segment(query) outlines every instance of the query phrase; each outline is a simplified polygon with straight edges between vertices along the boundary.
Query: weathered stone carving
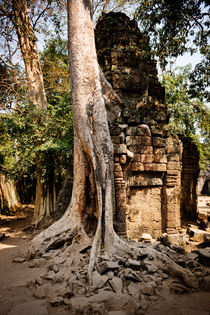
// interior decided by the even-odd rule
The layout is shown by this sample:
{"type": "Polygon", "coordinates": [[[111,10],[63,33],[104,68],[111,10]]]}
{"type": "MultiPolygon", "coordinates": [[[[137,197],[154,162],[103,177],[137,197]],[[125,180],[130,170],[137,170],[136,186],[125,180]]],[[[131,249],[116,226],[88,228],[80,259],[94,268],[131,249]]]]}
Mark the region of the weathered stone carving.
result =
{"type": "Polygon", "coordinates": [[[103,70],[106,78],[112,85],[116,93],[120,96],[124,106],[120,117],[111,132],[115,153],[115,174],[116,208],[115,219],[117,232],[124,234],[133,239],[139,239],[142,232],[148,232],[154,237],[158,237],[162,232],[175,233],[179,229],[181,224],[180,211],[182,143],[178,138],[173,136],[168,132],[167,125],[169,120],[167,107],[164,103],[165,93],[164,89],[159,82],[157,76],[156,62],[152,59],[147,37],[141,34],[135,21],[131,21],[124,13],[111,13],[102,17],[96,28],[96,42],[99,63],[103,70]]]}

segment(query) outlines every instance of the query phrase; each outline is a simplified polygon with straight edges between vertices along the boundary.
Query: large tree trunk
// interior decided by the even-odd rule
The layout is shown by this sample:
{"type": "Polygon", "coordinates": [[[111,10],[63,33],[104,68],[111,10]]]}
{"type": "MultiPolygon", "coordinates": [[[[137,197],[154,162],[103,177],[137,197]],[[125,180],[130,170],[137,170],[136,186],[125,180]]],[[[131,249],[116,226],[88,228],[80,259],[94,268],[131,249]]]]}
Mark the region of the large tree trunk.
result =
{"type": "MultiPolygon", "coordinates": [[[[41,68],[39,54],[36,42],[36,38],[30,21],[28,11],[27,4],[26,0],[12,0],[12,4],[14,13],[14,23],[15,27],[18,37],[22,55],[24,61],[27,79],[28,93],[29,101],[35,106],[39,109],[46,110],[47,112],[47,102],[44,85],[43,76],[41,68]]],[[[41,182],[39,172],[40,174],[40,169],[39,156],[37,152],[36,157],[36,165],[37,179],[36,190],[35,207],[34,214],[33,223],[36,224],[42,219],[50,215],[50,213],[54,210],[55,200],[55,182],[51,183],[43,185],[41,182]]],[[[39,143],[35,143],[35,146],[39,145],[39,143]]],[[[47,114],[46,117],[47,120],[47,114]]]]}
{"type": "Polygon", "coordinates": [[[90,282],[95,263],[102,247],[110,257],[116,256],[138,257],[142,255],[149,255],[155,258],[155,262],[159,267],[172,274],[176,274],[184,279],[186,283],[192,283],[192,275],[166,257],[152,249],[141,249],[131,246],[119,238],[114,231],[113,226],[114,191],[113,186],[113,148],[109,131],[108,119],[113,112],[118,113],[119,107],[115,106],[118,100],[113,91],[100,72],[97,60],[94,37],[94,29],[91,17],[91,0],[68,0],[69,47],[73,113],[74,123],[74,175],[72,199],[66,212],[62,218],[36,237],[32,242],[31,257],[63,244],[67,241],[73,243],[83,242],[91,244],[91,250],[88,273],[90,282]]]}

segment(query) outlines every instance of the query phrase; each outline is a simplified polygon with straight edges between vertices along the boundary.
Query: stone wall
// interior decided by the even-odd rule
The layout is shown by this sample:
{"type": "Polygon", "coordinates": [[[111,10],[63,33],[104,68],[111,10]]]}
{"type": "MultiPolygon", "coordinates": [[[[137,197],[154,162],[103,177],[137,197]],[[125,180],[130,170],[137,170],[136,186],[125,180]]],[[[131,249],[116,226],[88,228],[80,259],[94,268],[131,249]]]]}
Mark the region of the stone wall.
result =
{"type": "Polygon", "coordinates": [[[182,193],[181,196],[181,208],[182,220],[186,222],[195,220],[197,217],[197,198],[198,194],[197,189],[197,185],[199,173],[199,153],[196,145],[192,142],[191,138],[182,138],[183,147],[182,162],[181,186],[182,193]]]}
{"type": "Polygon", "coordinates": [[[96,28],[96,42],[99,63],[103,70],[106,77],[122,100],[124,106],[120,117],[111,131],[115,155],[115,181],[116,201],[115,228],[118,233],[124,234],[133,239],[139,239],[142,232],[149,232],[154,237],[158,237],[162,232],[175,233],[180,227],[180,202],[182,145],[179,139],[171,136],[167,128],[169,118],[167,107],[164,103],[165,93],[164,89],[160,84],[157,77],[156,62],[152,60],[147,38],[141,34],[135,21],[131,21],[124,13],[110,13],[100,20],[96,28]]]}

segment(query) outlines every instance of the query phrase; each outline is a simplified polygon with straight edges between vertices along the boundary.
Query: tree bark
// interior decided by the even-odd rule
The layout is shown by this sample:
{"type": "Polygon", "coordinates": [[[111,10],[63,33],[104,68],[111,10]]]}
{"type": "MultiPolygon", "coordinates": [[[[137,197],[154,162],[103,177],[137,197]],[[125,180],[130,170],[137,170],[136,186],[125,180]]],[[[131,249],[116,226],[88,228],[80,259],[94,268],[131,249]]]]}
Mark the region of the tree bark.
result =
{"type": "Polygon", "coordinates": [[[19,200],[15,185],[14,186],[14,182],[8,179],[5,172],[2,170],[0,170],[0,212],[3,213],[9,213],[10,211],[14,211],[19,204],[19,200]]]}
{"type": "MultiPolygon", "coordinates": [[[[13,22],[15,27],[19,42],[23,59],[24,61],[27,79],[28,93],[29,101],[35,106],[39,109],[45,110],[47,113],[47,102],[44,85],[42,70],[41,68],[39,54],[36,42],[36,38],[30,21],[27,4],[26,0],[12,0],[12,4],[14,13],[14,18],[13,22]]],[[[40,154],[36,153],[36,167],[37,177],[36,190],[35,205],[33,221],[32,223],[36,224],[45,217],[50,216],[50,213],[55,210],[55,183],[42,184],[40,178],[40,170],[39,155],[40,154]]],[[[38,142],[33,145],[37,146],[38,142]]]]}
{"type": "Polygon", "coordinates": [[[113,147],[109,131],[108,118],[112,121],[110,113],[115,112],[118,116],[121,104],[116,105],[118,99],[114,92],[101,74],[97,60],[94,37],[94,28],[91,16],[92,0],[68,0],[68,22],[70,70],[71,80],[74,127],[74,174],[72,198],[69,206],[63,217],[46,230],[41,233],[33,240],[30,255],[32,257],[45,251],[63,245],[66,241],[71,242],[73,247],[75,238],[79,235],[79,242],[89,242],[92,246],[90,255],[88,275],[91,285],[92,272],[102,247],[110,257],[124,256],[137,258],[142,255],[149,255],[154,258],[154,264],[172,274],[182,277],[186,283],[191,283],[195,280],[191,273],[178,266],[169,258],[152,249],[140,249],[125,242],[118,237],[113,228],[114,193],[113,184],[113,147]]]}

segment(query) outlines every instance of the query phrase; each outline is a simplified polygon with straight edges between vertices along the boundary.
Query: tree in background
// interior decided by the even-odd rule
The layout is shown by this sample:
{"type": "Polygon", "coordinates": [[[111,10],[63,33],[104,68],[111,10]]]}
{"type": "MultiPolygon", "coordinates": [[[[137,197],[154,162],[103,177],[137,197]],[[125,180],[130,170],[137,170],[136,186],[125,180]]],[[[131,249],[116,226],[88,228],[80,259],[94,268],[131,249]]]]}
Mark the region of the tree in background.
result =
{"type": "Polygon", "coordinates": [[[41,56],[41,63],[43,71],[45,89],[48,102],[47,119],[44,111],[37,111],[33,104],[29,104],[22,97],[22,102],[18,107],[17,111],[1,113],[0,136],[0,151],[4,157],[4,165],[12,176],[18,183],[20,187],[22,183],[21,178],[29,178],[32,186],[35,175],[35,158],[36,152],[39,152],[40,162],[39,172],[41,181],[44,185],[52,180],[51,174],[53,170],[56,187],[58,191],[62,181],[70,173],[69,153],[72,149],[73,141],[73,132],[71,106],[71,97],[69,85],[69,69],[66,42],[55,38],[48,41],[41,56]],[[39,141],[39,145],[33,146],[39,141]],[[37,121],[39,116],[39,124],[37,121]]]}
{"type": "Polygon", "coordinates": [[[157,0],[135,0],[136,8],[135,17],[138,19],[141,30],[149,35],[154,53],[159,58],[161,66],[164,68],[169,61],[187,52],[193,54],[198,51],[201,55],[202,61],[197,64],[194,70],[191,74],[191,92],[193,96],[203,93],[204,97],[208,97],[208,91],[205,91],[209,84],[209,64],[210,60],[209,45],[209,28],[210,24],[209,15],[210,4],[208,0],[183,0],[171,1],[165,0],[161,1],[157,0]]]}
{"type": "Polygon", "coordinates": [[[173,72],[169,72],[161,76],[161,81],[164,86],[166,90],[166,97],[165,101],[168,106],[170,116],[169,127],[171,131],[179,135],[187,137],[191,137],[198,147],[200,154],[200,165],[203,169],[209,162],[209,137],[210,115],[209,110],[202,95],[196,94],[193,98],[191,92],[191,67],[192,66],[188,65],[184,67],[180,67],[176,68],[173,72]]]}
{"type": "MultiPolygon", "coordinates": [[[[33,148],[36,162],[36,180],[37,178],[34,218],[34,223],[38,222],[43,218],[50,215],[51,211],[55,210],[55,202],[56,198],[55,187],[55,176],[54,172],[55,166],[55,162],[53,159],[52,153],[45,141],[43,133],[46,129],[46,121],[48,120],[47,105],[47,100],[38,49],[36,41],[35,30],[37,27],[37,23],[40,18],[50,16],[45,13],[51,14],[52,6],[52,1],[7,1],[5,0],[0,2],[0,21],[3,28],[4,48],[8,48],[11,53],[11,47],[10,42],[15,40],[15,31],[17,36],[17,42],[21,50],[21,54],[24,61],[28,94],[27,102],[20,105],[19,111],[23,115],[19,116],[18,129],[24,128],[28,130],[33,130],[31,139],[25,147],[31,148],[25,151],[33,152],[30,149],[33,148]],[[45,177],[45,181],[43,181],[43,170],[42,166],[45,160],[48,166],[46,173],[49,175],[45,177]],[[27,129],[27,121],[30,121],[30,127],[27,129]],[[32,15],[35,19],[33,23],[30,18],[32,15]],[[21,117],[25,117],[25,122],[21,121],[21,117]],[[28,3],[31,7],[29,12],[28,3]],[[48,151],[44,156],[47,147],[48,151]],[[36,11],[38,7],[40,10],[36,11]]],[[[12,59],[13,53],[1,55],[2,61],[12,68],[12,59]]],[[[20,139],[16,142],[20,144],[20,139]]],[[[26,140],[27,136],[23,142],[26,140]]]]}

